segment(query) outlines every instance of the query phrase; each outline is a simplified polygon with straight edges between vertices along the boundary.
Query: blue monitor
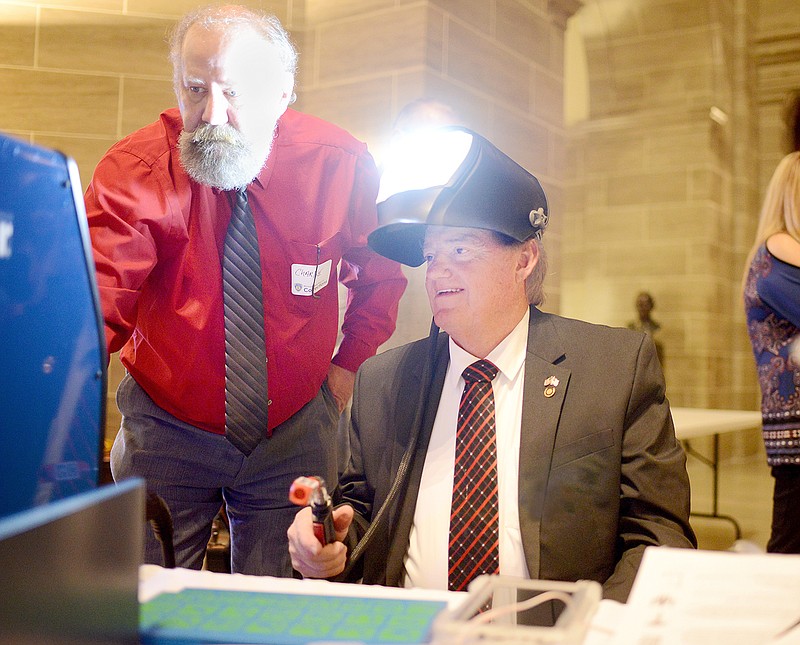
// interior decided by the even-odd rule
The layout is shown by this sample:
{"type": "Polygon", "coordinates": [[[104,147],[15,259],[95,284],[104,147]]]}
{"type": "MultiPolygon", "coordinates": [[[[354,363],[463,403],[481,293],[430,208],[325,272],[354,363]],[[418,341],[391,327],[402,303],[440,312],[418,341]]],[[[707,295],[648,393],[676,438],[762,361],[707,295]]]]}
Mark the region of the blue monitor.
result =
{"type": "Polygon", "coordinates": [[[0,134],[0,380],[0,517],[8,515],[92,489],[98,485],[104,438],[107,362],[104,335],[88,231],[77,167],[73,160],[60,153],[0,134]]]}

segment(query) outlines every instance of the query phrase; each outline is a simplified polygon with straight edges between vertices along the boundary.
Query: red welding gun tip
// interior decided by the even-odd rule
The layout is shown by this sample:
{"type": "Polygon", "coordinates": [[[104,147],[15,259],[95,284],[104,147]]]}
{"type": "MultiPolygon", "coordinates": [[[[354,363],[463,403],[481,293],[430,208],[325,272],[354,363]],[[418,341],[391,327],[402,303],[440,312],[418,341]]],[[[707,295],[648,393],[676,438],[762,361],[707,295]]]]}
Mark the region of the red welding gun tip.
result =
{"type": "Polygon", "coordinates": [[[289,500],[296,505],[307,505],[313,492],[319,485],[319,479],[308,477],[298,477],[293,483],[290,488],[289,495],[289,500]]]}

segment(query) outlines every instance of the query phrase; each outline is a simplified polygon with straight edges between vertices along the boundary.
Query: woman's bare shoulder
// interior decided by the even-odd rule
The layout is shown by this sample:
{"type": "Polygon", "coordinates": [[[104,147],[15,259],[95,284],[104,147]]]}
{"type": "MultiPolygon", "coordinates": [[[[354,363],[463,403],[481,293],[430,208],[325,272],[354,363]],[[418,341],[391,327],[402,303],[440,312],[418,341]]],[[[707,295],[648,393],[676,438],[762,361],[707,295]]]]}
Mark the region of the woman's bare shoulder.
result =
{"type": "Polygon", "coordinates": [[[800,266],[800,242],[787,233],[783,232],[774,234],[767,239],[767,247],[772,255],[783,261],[796,266],[800,266]]]}

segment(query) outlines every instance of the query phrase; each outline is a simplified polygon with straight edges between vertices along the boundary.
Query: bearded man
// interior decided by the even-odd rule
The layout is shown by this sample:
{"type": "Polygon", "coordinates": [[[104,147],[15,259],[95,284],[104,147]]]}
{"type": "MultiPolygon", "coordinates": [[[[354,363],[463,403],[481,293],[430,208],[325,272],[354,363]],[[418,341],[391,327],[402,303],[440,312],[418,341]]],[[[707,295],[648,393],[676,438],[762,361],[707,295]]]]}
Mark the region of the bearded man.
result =
{"type": "MultiPolygon", "coordinates": [[[[295,513],[286,495],[295,477],[313,472],[335,481],[338,415],[352,395],[355,370],[392,334],[405,281],[398,265],[370,251],[365,240],[376,224],[377,169],[364,144],[333,125],[290,109],[298,54],[277,18],[238,5],[195,10],[178,23],[170,43],[178,108],[164,111],[158,120],[115,144],[98,164],[85,197],[109,354],[119,351],[127,373],[116,394],[122,421],[110,458],[115,480],[139,475],[167,503],[173,518],[176,565],[200,569],[213,520],[223,503],[230,521],[232,572],[292,576],[285,533],[295,513]],[[348,290],[348,304],[341,329],[343,337],[334,356],[338,327],[337,278],[348,290]]],[[[161,549],[156,536],[147,532],[146,562],[161,563],[161,549]]]]}

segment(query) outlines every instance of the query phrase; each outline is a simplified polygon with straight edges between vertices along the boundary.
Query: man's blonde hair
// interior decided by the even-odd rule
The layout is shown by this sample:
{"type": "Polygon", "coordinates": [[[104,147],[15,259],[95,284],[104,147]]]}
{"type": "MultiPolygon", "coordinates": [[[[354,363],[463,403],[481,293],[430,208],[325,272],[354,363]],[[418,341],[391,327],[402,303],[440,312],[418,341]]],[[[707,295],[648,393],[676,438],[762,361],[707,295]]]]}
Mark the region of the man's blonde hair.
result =
{"type": "Polygon", "coordinates": [[[494,230],[490,231],[498,242],[504,246],[512,247],[510,246],[520,247],[526,244],[532,244],[536,247],[537,253],[537,261],[531,273],[526,280],[525,285],[526,296],[529,304],[538,306],[544,302],[545,298],[543,285],[547,274],[548,264],[547,256],[545,248],[540,237],[534,236],[525,241],[521,242],[508,235],[494,230]]]}
{"type": "Polygon", "coordinates": [[[529,304],[539,306],[545,301],[544,284],[548,268],[548,263],[546,250],[540,238],[533,238],[530,240],[537,248],[537,252],[538,258],[533,270],[526,280],[526,293],[529,304]]]}

